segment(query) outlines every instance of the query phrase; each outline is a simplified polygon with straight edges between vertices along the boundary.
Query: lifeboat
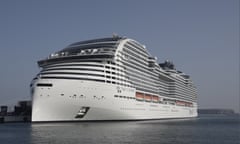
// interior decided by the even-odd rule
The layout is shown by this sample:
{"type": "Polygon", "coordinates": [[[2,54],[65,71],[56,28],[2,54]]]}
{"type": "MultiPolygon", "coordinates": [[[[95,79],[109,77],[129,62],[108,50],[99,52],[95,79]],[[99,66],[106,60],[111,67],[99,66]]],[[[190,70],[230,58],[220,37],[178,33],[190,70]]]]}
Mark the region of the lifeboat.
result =
{"type": "Polygon", "coordinates": [[[146,93],[144,97],[145,101],[151,102],[149,101],[152,101],[152,95],[147,94],[146,93]]]}
{"type": "Polygon", "coordinates": [[[185,102],[181,101],[176,101],[176,105],[181,106],[185,106],[185,102]]]}
{"type": "Polygon", "coordinates": [[[152,97],[152,101],[155,102],[159,102],[159,97],[154,95],[152,97]]]}
{"type": "Polygon", "coordinates": [[[140,100],[140,101],[144,100],[144,94],[139,92],[136,92],[136,100],[140,100]]]}
{"type": "Polygon", "coordinates": [[[193,104],[189,102],[181,101],[176,101],[176,103],[179,107],[180,106],[193,107],[193,104]]]}

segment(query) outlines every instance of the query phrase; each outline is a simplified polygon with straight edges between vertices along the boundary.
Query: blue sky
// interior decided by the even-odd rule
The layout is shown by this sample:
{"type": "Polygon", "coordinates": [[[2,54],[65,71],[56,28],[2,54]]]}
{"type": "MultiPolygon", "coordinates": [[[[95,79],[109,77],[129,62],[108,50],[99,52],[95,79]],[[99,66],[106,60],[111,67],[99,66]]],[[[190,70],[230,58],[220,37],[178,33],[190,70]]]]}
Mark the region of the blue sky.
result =
{"type": "Polygon", "coordinates": [[[145,45],[151,54],[158,57],[158,61],[162,62],[167,59],[173,61],[178,69],[190,75],[198,88],[198,100],[200,108],[232,108],[239,111],[239,27],[239,0],[130,0],[90,0],[86,1],[72,0],[23,0],[19,1],[15,0],[0,0],[0,63],[1,67],[0,72],[0,105],[5,104],[14,104],[19,100],[30,99],[29,85],[31,80],[40,70],[37,65],[37,61],[46,57],[51,53],[59,50],[74,42],[88,39],[111,36],[114,33],[134,39],[145,45]]]}

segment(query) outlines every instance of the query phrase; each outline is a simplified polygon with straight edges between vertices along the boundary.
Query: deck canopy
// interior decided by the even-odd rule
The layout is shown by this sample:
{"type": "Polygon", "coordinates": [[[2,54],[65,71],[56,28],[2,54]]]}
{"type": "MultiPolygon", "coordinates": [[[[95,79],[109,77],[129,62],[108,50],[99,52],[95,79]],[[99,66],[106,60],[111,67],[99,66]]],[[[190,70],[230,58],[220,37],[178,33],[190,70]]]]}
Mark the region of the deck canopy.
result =
{"type": "Polygon", "coordinates": [[[120,41],[121,40],[125,38],[120,37],[116,36],[118,37],[114,37],[97,39],[82,41],[71,44],[65,48],[61,50],[50,55],[49,56],[47,59],[41,60],[38,63],[40,67],[44,65],[49,64],[55,62],[65,61],[69,61],[74,60],[72,61],[87,59],[103,59],[108,58],[106,59],[113,58],[120,41]]]}

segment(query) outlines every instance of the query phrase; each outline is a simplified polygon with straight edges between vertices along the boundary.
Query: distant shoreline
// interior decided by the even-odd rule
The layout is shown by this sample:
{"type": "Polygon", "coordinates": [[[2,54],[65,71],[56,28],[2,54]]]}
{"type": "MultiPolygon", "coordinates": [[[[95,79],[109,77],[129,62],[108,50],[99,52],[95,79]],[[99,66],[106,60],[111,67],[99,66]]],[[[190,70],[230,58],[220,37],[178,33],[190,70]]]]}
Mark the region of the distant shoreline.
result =
{"type": "Polygon", "coordinates": [[[212,108],[210,109],[198,109],[198,114],[202,114],[200,115],[205,114],[203,115],[207,114],[210,115],[208,114],[215,115],[238,115],[240,114],[233,111],[235,110],[229,109],[220,109],[212,108]]]}

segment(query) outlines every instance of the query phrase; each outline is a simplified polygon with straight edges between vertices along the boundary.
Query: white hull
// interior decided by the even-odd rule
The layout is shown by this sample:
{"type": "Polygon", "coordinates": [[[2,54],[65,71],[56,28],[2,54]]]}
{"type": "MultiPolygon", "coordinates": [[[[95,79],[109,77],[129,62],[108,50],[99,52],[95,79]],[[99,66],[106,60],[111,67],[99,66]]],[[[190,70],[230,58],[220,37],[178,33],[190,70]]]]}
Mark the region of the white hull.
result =
{"type": "Polygon", "coordinates": [[[155,119],[176,118],[180,118],[197,117],[197,106],[195,102],[192,107],[189,107],[158,103],[142,101],[139,101],[135,99],[131,99],[130,97],[135,98],[136,91],[134,88],[124,87],[106,83],[88,81],[80,80],[62,80],[57,79],[51,80],[43,79],[39,79],[35,83],[50,83],[53,85],[50,87],[41,87],[33,86],[34,90],[32,98],[33,105],[32,110],[32,122],[57,121],[74,121],[107,120],[136,120],[155,119]],[[126,96],[125,98],[115,97],[113,95],[119,95],[126,96]],[[85,111],[85,115],[83,115],[85,111]]]}

